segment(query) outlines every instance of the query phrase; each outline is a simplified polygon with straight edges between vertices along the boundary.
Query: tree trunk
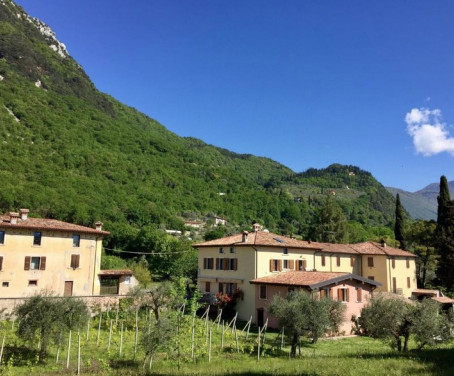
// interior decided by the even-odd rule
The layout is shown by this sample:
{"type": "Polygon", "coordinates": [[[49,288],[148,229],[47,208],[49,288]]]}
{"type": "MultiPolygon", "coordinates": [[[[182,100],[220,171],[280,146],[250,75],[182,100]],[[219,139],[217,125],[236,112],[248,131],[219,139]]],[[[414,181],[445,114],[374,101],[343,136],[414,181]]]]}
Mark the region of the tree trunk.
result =
{"type": "Polygon", "coordinates": [[[397,348],[397,349],[400,353],[402,350],[401,338],[399,336],[395,336],[395,337],[397,348]]]}
{"type": "Polygon", "coordinates": [[[406,334],[404,337],[404,344],[403,351],[405,352],[409,351],[408,350],[409,334],[406,334]]]}
{"type": "Polygon", "coordinates": [[[299,340],[299,335],[295,332],[293,335],[291,346],[291,351],[290,355],[292,358],[296,357],[296,351],[299,340]]]}

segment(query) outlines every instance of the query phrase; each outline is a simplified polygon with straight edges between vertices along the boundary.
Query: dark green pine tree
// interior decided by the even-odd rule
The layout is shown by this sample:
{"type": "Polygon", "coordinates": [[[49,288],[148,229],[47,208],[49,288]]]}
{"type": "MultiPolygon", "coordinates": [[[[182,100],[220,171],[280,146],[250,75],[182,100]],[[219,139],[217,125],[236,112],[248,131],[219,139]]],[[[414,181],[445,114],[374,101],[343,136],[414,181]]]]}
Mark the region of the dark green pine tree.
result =
{"type": "Polygon", "coordinates": [[[442,176],[440,180],[440,193],[437,199],[438,201],[438,208],[437,225],[435,233],[436,245],[436,251],[439,256],[438,266],[436,272],[438,278],[442,286],[446,287],[449,291],[454,291],[454,202],[450,198],[449,188],[446,177],[442,176]]]}
{"type": "Polygon", "coordinates": [[[405,241],[404,238],[404,214],[403,209],[401,203],[399,194],[397,194],[396,197],[395,225],[394,229],[395,239],[400,242],[400,249],[405,249],[406,247],[405,241]]]}

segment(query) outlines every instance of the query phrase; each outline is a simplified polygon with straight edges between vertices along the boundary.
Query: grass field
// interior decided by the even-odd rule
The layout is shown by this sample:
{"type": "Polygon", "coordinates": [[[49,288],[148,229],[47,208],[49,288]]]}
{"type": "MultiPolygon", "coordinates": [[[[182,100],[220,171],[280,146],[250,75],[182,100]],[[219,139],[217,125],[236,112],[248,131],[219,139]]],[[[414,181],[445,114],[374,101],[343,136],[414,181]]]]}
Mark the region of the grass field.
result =
{"type": "MultiPolygon", "coordinates": [[[[237,346],[234,334],[230,329],[226,330],[222,341],[222,328],[212,324],[208,326],[212,330],[211,357],[208,337],[204,320],[196,319],[195,341],[194,350],[191,347],[191,318],[185,317],[182,324],[180,337],[172,345],[172,349],[158,353],[154,356],[151,370],[148,369],[148,359],[144,368],[144,351],[139,348],[134,361],[134,329],[131,322],[125,322],[120,356],[120,325],[113,328],[109,347],[109,319],[103,319],[98,339],[98,319],[94,318],[91,322],[87,340],[87,331],[81,332],[81,352],[80,373],[96,375],[238,375],[327,375],[376,376],[399,375],[454,375],[454,342],[421,351],[412,350],[407,353],[398,353],[383,342],[363,337],[357,337],[320,340],[315,346],[307,342],[302,342],[301,355],[294,359],[288,357],[289,348],[280,349],[279,333],[268,333],[259,360],[257,354],[257,334],[252,331],[247,340],[241,330],[244,325],[239,325],[237,346]],[[190,356],[194,352],[194,359],[190,356]]],[[[66,368],[67,356],[67,346],[61,348],[58,363],[56,360],[57,346],[50,347],[46,365],[38,365],[37,360],[37,350],[29,350],[15,335],[10,326],[11,322],[3,325],[2,338],[5,333],[5,346],[0,371],[1,375],[54,375],[77,374],[77,350],[78,342],[77,333],[73,333],[72,338],[69,368],[66,368]]],[[[138,326],[144,328],[147,323],[142,320],[138,326]]],[[[67,334],[62,342],[67,342],[67,334]]]]}

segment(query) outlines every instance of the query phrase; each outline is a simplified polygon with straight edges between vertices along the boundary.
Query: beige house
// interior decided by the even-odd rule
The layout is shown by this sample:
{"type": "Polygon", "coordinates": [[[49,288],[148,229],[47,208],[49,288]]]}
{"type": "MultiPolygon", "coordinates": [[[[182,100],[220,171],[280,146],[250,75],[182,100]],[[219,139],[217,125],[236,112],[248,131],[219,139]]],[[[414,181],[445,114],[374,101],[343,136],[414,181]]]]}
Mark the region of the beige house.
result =
{"type": "Polygon", "coordinates": [[[260,314],[255,300],[257,283],[251,284],[252,280],[292,271],[322,272],[352,274],[380,284],[376,291],[387,291],[409,297],[416,288],[416,277],[415,254],[373,242],[354,244],[336,244],[302,241],[263,231],[259,225],[255,223],[253,232],[239,234],[193,245],[199,250],[198,267],[198,281],[201,291],[214,294],[219,292],[232,293],[239,288],[243,293],[243,298],[238,301],[236,307],[240,319],[248,320],[251,316],[256,323],[260,314]]]}
{"type": "Polygon", "coordinates": [[[21,209],[19,214],[11,212],[7,215],[0,216],[0,298],[11,298],[26,297],[44,289],[51,291],[60,296],[81,296],[98,295],[100,291],[100,271],[102,238],[110,233],[102,230],[102,223],[97,221],[95,229],[51,219],[32,218],[28,217],[29,209],[21,209]]]}

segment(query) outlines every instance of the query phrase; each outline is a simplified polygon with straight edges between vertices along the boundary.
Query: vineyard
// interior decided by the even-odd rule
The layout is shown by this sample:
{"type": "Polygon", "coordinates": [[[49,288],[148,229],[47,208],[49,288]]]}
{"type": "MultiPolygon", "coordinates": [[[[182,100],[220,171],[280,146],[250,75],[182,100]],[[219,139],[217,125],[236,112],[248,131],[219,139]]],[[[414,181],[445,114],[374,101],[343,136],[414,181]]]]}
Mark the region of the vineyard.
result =
{"type": "Polygon", "coordinates": [[[416,374],[421,375],[453,375],[454,367],[450,359],[454,350],[452,343],[429,350],[399,354],[389,348],[387,344],[365,337],[343,338],[335,340],[321,340],[315,346],[303,340],[296,359],[289,359],[289,348],[284,332],[254,327],[250,323],[221,319],[221,315],[210,315],[208,310],[199,310],[198,316],[190,312],[191,308],[183,305],[176,309],[160,311],[158,321],[155,312],[148,307],[139,306],[130,301],[129,304],[121,304],[94,315],[78,330],[61,331],[48,348],[45,364],[38,362],[40,343],[39,335],[30,344],[16,335],[19,324],[15,319],[5,317],[1,324],[0,375],[56,375],[60,374],[131,375],[141,374],[222,375],[228,374],[269,375],[283,374],[294,375],[388,375],[416,374]]]}

